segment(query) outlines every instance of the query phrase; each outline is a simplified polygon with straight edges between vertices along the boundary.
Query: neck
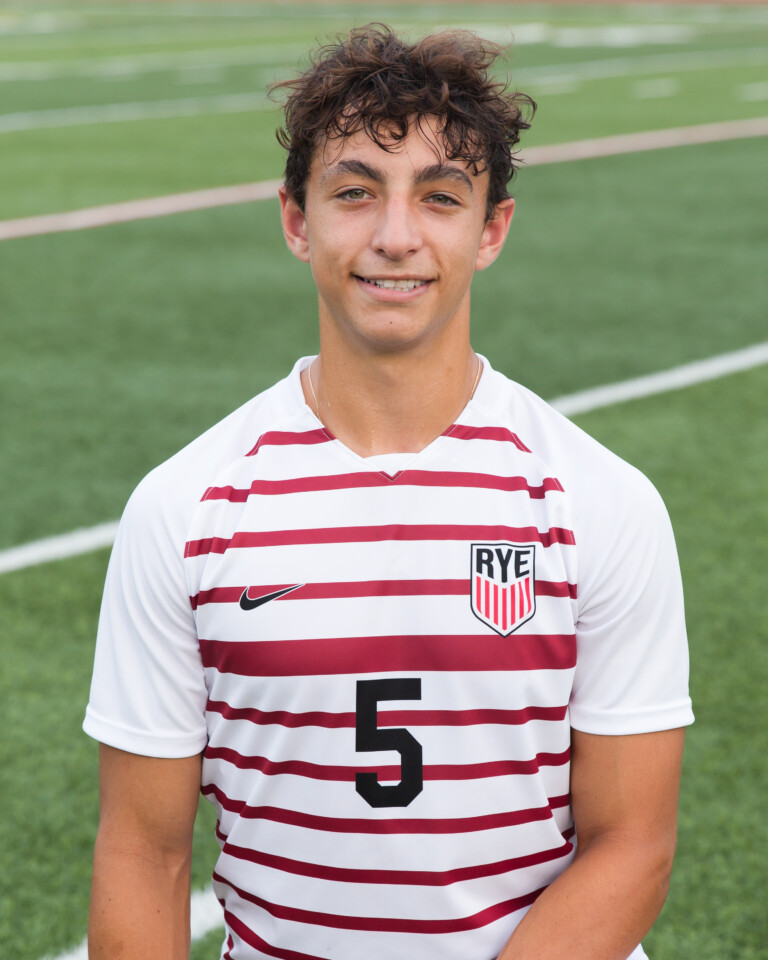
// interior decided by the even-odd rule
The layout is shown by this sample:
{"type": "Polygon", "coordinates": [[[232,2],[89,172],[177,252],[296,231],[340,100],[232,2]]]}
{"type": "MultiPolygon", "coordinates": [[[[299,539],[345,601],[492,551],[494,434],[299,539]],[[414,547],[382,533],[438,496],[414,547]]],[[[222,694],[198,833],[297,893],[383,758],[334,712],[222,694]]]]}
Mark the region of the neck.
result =
{"type": "Polygon", "coordinates": [[[473,393],[482,363],[467,343],[462,351],[453,350],[447,355],[432,349],[420,356],[417,352],[391,353],[351,357],[322,348],[310,371],[306,368],[302,378],[306,402],[335,437],[361,456],[404,452],[419,452],[447,429],[461,412],[473,393]]]}

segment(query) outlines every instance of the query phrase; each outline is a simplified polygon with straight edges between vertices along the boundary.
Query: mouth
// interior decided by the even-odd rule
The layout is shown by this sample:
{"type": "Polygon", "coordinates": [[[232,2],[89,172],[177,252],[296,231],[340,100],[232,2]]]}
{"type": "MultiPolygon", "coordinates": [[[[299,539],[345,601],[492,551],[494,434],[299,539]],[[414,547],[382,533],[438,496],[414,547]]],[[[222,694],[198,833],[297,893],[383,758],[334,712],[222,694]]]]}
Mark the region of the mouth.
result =
{"type": "Polygon", "coordinates": [[[369,278],[355,275],[358,280],[365,284],[381,289],[408,292],[412,291],[418,288],[427,286],[432,280],[417,278],[369,278]]]}

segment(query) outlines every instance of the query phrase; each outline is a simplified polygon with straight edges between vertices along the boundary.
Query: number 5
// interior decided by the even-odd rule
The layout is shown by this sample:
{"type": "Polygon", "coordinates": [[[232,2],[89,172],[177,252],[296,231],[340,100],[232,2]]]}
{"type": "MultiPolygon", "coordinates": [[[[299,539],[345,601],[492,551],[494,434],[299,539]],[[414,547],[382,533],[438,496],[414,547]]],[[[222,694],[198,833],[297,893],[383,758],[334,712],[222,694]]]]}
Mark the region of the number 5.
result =
{"type": "Polygon", "coordinates": [[[399,752],[401,759],[401,779],[398,784],[383,785],[378,782],[378,775],[374,772],[356,772],[356,791],[373,807],[407,807],[423,788],[422,746],[409,731],[403,728],[379,728],[377,715],[378,703],[383,700],[421,700],[421,678],[399,678],[393,679],[357,681],[356,710],[356,752],[391,750],[399,752]]]}

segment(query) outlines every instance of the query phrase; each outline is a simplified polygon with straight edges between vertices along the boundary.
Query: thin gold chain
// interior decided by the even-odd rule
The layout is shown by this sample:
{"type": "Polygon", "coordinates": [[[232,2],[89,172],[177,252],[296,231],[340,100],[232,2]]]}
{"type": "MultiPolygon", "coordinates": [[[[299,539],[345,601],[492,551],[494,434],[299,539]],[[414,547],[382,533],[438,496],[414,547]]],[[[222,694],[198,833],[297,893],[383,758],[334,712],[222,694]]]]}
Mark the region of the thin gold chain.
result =
{"type": "MultiPolygon", "coordinates": [[[[310,391],[312,396],[317,419],[320,420],[319,408],[319,404],[312,378],[312,367],[314,363],[314,359],[307,368],[310,391]]],[[[467,403],[473,398],[478,385],[482,369],[482,362],[476,354],[477,364],[477,370],[471,391],[467,403]]]]}
{"type": "Polygon", "coordinates": [[[314,403],[316,416],[318,420],[320,420],[319,407],[317,396],[314,387],[312,379],[312,374],[311,372],[314,361],[314,358],[308,368],[308,376],[310,389],[314,403]]]}
{"type": "Polygon", "coordinates": [[[467,402],[469,402],[473,397],[477,388],[481,373],[482,369],[482,363],[479,356],[475,355],[477,360],[477,370],[472,389],[467,402]]]}

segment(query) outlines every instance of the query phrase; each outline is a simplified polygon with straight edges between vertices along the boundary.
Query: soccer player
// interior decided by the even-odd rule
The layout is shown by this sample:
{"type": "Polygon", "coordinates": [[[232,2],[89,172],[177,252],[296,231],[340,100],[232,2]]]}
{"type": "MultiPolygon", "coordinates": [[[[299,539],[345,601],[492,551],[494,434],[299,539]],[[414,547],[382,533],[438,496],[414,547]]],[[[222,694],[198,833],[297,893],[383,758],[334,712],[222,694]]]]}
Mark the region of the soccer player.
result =
{"type": "MultiPolygon", "coordinates": [[[[279,195],[289,251],[310,265],[317,288],[321,351],[144,478],[126,508],[109,567],[85,730],[101,742],[101,817],[95,852],[89,943],[91,960],[180,960],[189,950],[189,868],[198,792],[215,804],[221,853],[213,876],[226,927],[222,958],[300,960],[635,960],[665,898],[673,855],[683,727],[691,721],[680,574],[666,512],[649,482],[524,388],[492,369],[470,346],[470,283],[499,256],[512,219],[512,154],[532,103],[491,78],[496,49],[468,33],[439,33],[411,45],[381,26],[369,26],[320,51],[304,75],[286,83],[286,182],[279,195]]],[[[514,304],[499,303],[498,323],[516,323],[514,304]]]]}

